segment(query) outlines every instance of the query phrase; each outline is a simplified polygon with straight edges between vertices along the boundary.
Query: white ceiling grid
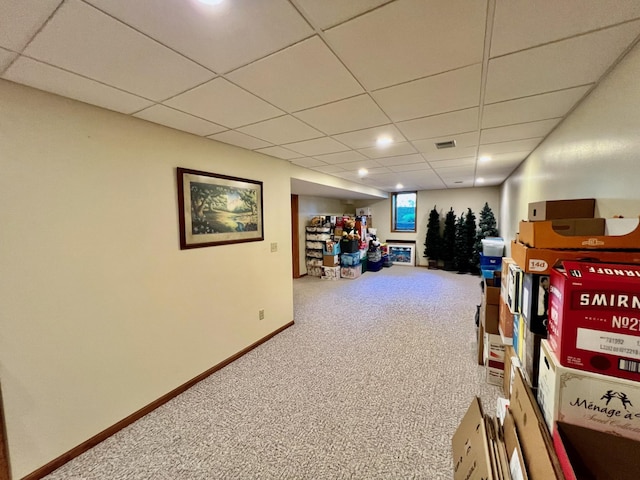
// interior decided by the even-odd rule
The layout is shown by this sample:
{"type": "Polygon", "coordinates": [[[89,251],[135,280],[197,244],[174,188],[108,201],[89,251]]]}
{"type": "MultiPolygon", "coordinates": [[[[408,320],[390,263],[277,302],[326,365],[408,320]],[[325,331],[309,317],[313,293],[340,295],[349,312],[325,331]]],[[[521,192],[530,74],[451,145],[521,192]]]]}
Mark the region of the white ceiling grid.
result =
{"type": "Polygon", "coordinates": [[[0,4],[0,78],[30,86],[183,131],[287,160],[297,165],[388,191],[407,190],[499,185],[572,110],[638,40],[640,33],[640,3],[636,0],[356,0],[226,0],[212,7],[191,0],[3,0],[0,4]],[[454,149],[436,149],[435,142],[456,140],[454,149]],[[376,139],[384,134],[394,141],[386,147],[376,146],[376,139]],[[357,172],[363,167],[370,172],[363,178],[357,172]]]}

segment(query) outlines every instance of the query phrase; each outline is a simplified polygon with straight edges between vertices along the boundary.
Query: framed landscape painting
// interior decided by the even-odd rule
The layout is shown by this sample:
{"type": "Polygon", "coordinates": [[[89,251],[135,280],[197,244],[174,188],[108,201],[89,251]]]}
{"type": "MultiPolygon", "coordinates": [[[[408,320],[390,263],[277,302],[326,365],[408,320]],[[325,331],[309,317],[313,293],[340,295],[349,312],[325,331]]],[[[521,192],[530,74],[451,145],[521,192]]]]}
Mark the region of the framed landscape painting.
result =
{"type": "Polygon", "coordinates": [[[180,248],[185,249],[264,240],[263,227],[262,182],[217,174],[181,168],[177,168],[177,176],[180,234],[180,248]]]}

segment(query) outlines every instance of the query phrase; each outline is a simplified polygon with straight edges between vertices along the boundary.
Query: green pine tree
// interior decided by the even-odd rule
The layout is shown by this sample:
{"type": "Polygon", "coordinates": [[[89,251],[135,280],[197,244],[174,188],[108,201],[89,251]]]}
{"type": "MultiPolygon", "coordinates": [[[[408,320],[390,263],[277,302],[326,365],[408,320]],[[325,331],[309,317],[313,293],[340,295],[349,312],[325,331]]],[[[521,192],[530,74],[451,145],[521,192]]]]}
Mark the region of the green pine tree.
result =
{"type": "Polygon", "coordinates": [[[465,248],[466,248],[465,252],[467,256],[468,267],[468,271],[474,273],[480,270],[475,268],[475,263],[473,263],[473,256],[474,246],[476,235],[476,219],[475,215],[469,207],[465,216],[465,237],[466,243],[465,248]]]}
{"type": "Polygon", "coordinates": [[[442,241],[442,259],[444,262],[444,270],[454,270],[455,266],[454,264],[456,245],[456,217],[452,208],[450,208],[445,217],[442,241]]]}
{"type": "Polygon", "coordinates": [[[440,232],[440,215],[435,206],[434,206],[429,215],[426,236],[424,246],[425,244],[424,256],[431,260],[438,261],[441,257],[441,249],[442,240],[440,232]]]}
{"type": "Polygon", "coordinates": [[[467,226],[465,222],[465,217],[464,213],[457,218],[456,223],[455,243],[454,264],[455,269],[460,273],[467,273],[469,269],[469,257],[467,253],[467,234],[466,232],[467,226]]]}

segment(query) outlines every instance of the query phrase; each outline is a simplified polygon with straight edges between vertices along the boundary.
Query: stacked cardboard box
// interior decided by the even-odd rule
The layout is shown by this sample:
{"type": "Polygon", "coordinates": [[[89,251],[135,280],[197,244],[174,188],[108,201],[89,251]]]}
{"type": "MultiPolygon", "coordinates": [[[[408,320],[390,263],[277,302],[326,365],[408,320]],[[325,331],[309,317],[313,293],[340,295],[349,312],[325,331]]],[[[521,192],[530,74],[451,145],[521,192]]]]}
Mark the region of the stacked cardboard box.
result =
{"type": "Polygon", "coordinates": [[[496,385],[501,385],[503,376],[504,364],[504,351],[505,345],[499,333],[499,316],[500,286],[495,286],[496,280],[483,278],[483,292],[479,312],[478,337],[478,363],[486,368],[486,379],[488,383],[496,385]]]}
{"type": "MultiPolygon", "coordinates": [[[[554,448],[559,455],[563,473],[568,478],[637,478],[640,469],[640,380],[640,262],[640,228],[636,222],[634,230],[615,236],[605,235],[606,221],[593,217],[595,200],[586,199],[530,205],[529,221],[520,223],[518,240],[511,243],[511,256],[522,271],[519,317],[515,317],[513,339],[514,358],[522,359],[529,387],[534,392],[547,428],[553,436],[554,448]],[[609,462],[602,449],[592,448],[597,442],[610,442],[623,451],[609,457],[622,459],[618,462],[609,462]]],[[[508,368],[503,386],[513,402],[513,368],[508,368]]]]}

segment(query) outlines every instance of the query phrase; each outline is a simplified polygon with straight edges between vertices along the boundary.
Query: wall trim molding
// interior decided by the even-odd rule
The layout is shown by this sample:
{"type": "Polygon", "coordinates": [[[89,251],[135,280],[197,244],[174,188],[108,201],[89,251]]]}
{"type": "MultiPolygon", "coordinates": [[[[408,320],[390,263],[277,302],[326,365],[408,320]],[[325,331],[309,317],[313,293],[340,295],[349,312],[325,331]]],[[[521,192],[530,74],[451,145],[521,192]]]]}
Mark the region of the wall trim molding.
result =
{"type": "Polygon", "coordinates": [[[294,324],[293,320],[235,354],[212,367],[206,371],[183,384],[101,432],[29,474],[25,476],[22,480],[38,480],[64,465],[66,463],[89,450],[117,432],[126,427],[190,388],[207,377],[223,368],[294,324]]]}

